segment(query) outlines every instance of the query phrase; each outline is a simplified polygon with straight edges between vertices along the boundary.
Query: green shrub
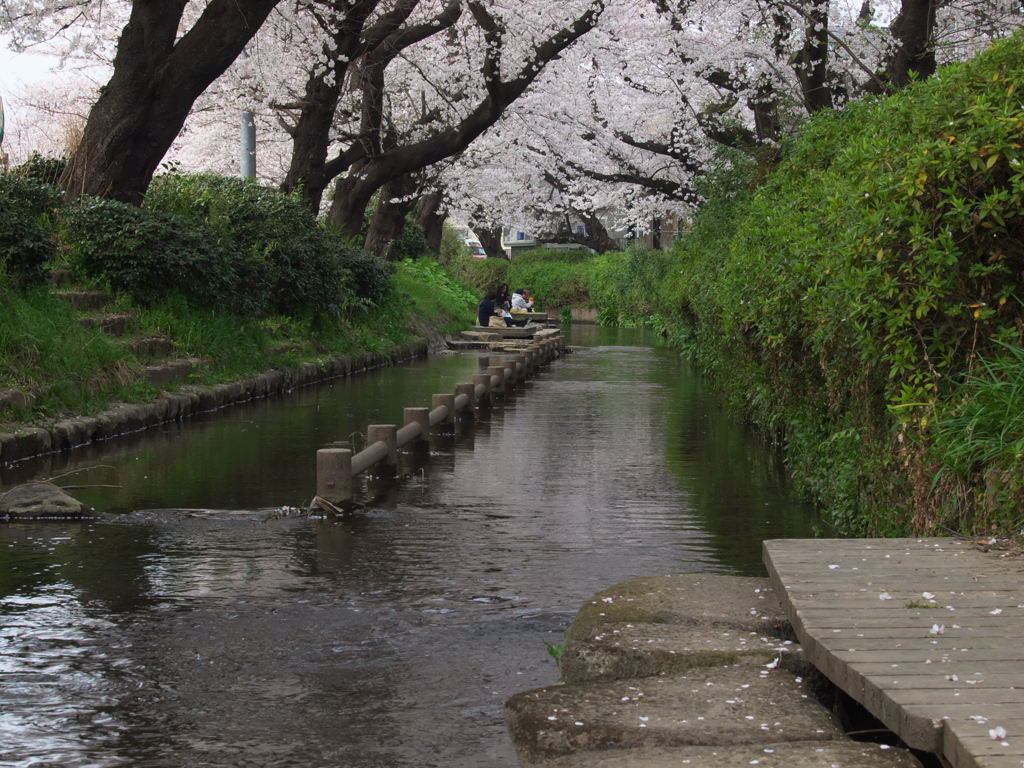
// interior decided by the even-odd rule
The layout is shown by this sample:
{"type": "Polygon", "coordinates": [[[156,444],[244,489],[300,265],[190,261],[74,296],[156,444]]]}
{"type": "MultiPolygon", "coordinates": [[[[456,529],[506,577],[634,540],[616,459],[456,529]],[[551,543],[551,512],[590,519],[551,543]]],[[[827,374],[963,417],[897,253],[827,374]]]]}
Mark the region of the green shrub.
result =
{"type": "Polygon", "coordinates": [[[266,307],[269,311],[284,314],[337,314],[346,309],[354,297],[349,281],[350,276],[343,263],[350,255],[342,242],[325,232],[297,197],[283,195],[278,190],[261,187],[255,181],[217,176],[168,174],[155,178],[147,195],[146,208],[175,215],[212,230],[220,247],[242,255],[247,274],[241,276],[241,290],[247,290],[247,280],[254,280],[258,295],[263,296],[262,283],[267,282],[266,307]]]}
{"type": "Polygon", "coordinates": [[[54,259],[56,252],[53,237],[53,214],[61,204],[60,193],[55,187],[29,179],[15,173],[0,174],[0,270],[18,282],[24,284],[40,283],[44,278],[46,264],[54,259]]]}
{"type": "Polygon", "coordinates": [[[348,284],[355,298],[353,307],[365,308],[379,304],[388,296],[391,290],[391,278],[394,273],[394,266],[348,243],[337,235],[325,231],[323,236],[331,249],[336,253],[341,265],[348,271],[348,284]]]}
{"type": "Polygon", "coordinates": [[[397,265],[396,284],[403,297],[411,299],[415,305],[416,313],[431,317],[449,318],[450,322],[446,330],[455,333],[475,324],[475,312],[480,299],[472,289],[454,278],[432,259],[420,258],[415,260],[407,260],[397,265]]]}
{"type": "Polygon", "coordinates": [[[429,245],[426,237],[421,227],[414,219],[413,215],[409,214],[406,218],[402,231],[392,244],[389,256],[391,261],[396,262],[408,259],[416,259],[429,253],[429,245]]]}
{"type": "Polygon", "coordinates": [[[596,262],[594,254],[585,249],[558,250],[534,249],[520,254],[513,259],[507,273],[507,281],[512,289],[527,288],[536,299],[538,307],[543,309],[570,306],[593,306],[588,288],[591,272],[596,262]]]}
{"type": "Polygon", "coordinates": [[[45,157],[34,151],[27,161],[12,170],[12,174],[26,180],[33,181],[43,185],[56,185],[69,163],[68,157],[53,158],[45,157]]]}
{"type": "Polygon", "coordinates": [[[783,427],[801,480],[826,504],[832,521],[846,532],[905,532],[931,525],[921,506],[916,517],[907,511],[928,496],[931,485],[927,425],[935,407],[954,394],[951,385],[974,364],[975,356],[999,343],[1018,345],[1024,314],[1018,294],[1024,254],[1019,245],[1024,233],[1020,137],[1024,114],[1014,90],[1024,75],[1020,34],[974,61],[955,66],[893,98],[856,104],[842,114],[819,115],[807,125],[779,168],[751,200],[700,311],[711,332],[734,346],[735,353],[720,349],[719,365],[746,393],[746,403],[757,419],[783,427]]]}
{"type": "Polygon", "coordinates": [[[64,238],[68,245],[71,266],[85,277],[107,281],[112,289],[128,294],[143,305],[151,305],[172,294],[187,296],[206,306],[219,306],[246,315],[254,315],[265,302],[269,286],[267,277],[217,242],[207,229],[176,215],[141,209],[121,202],[94,198],[81,198],[63,212],[64,238]]]}
{"type": "Polygon", "coordinates": [[[503,283],[509,282],[508,278],[510,269],[510,263],[504,259],[473,260],[468,255],[456,262],[450,267],[457,278],[470,286],[482,297],[489,290],[503,283]]]}
{"type": "Polygon", "coordinates": [[[603,324],[621,324],[627,326],[652,325],[661,330],[664,326],[664,308],[660,305],[659,293],[662,282],[675,265],[676,257],[667,251],[633,247],[626,251],[618,252],[610,251],[595,257],[588,285],[589,301],[600,310],[598,320],[603,324]]]}
{"type": "Polygon", "coordinates": [[[464,260],[469,260],[466,251],[466,244],[456,228],[446,220],[443,225],[440,252],[438,256],[438,264],[447,269],[464,260]]]}

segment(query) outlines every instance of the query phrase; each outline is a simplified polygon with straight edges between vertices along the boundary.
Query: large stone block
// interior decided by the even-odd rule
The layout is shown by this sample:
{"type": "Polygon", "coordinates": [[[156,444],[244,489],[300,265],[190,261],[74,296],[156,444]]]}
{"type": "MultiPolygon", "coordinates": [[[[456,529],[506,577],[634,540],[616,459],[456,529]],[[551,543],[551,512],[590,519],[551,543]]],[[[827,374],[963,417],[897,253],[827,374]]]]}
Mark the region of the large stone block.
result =
{"type": "Polygon", "coordinates": [[[795,676],[777,668],[762,674],[753,667],[721,667],[701,670],[699,674],[598,682],[544,688],[515,695],[505,703],[506,722],[522,766],[541,766],[553,758],[572,754],[689,746],[755,746],[762,749],[783,742],[828,742],[845,738],[832,716],[795,676]]]}
{"type": "Polygon", "coordinates": [[[48,483],[32,483],[24,485],[17,486],[0,495],[0,516],[8,518],[65,517],[77,517],[91,510],[59,488],[48,483]]]}
{"type": "Polygon", "coordinates": [[[746,578],[705,574],[683,574],[674,576],[637,578],[617,585],[594,596],[581,609],[569,630],[562,662],[563,678],[568,682],[651,675],[684,671],[693,667],[743,663],[759,664],[792,651],[792,633],[768,579],[746,578]]]}
{"type": "Polygon", "coordinates": [[[459,335],[460,339],[465,341],[489,343],[493,343],[502,341],[503,336],[499,333],[493,333],[485,331],[462,331],[459,335]]]}
{"type": "Polygon", "coordinates": [[[35,427],[26,427],[15,433],[19,458],[23,459],[48,453],[52,450],[52,442],[50,432],[46,429],[35,427]]]}

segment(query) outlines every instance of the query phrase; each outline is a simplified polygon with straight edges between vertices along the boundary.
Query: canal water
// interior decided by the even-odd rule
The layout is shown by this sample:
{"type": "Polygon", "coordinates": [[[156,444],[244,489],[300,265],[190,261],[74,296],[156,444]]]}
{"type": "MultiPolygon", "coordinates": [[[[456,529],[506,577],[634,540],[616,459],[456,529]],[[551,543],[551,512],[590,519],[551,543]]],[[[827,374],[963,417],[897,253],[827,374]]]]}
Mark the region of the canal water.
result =
{"type": "Polygon", "coordinates": [[[513,693],[554,683],[559,675],[544,642],[558,643],[580,605],[594,593],[632,576],[700,571],[761,576],[760,543],[764,538],[811,536],[813,512],[792,499],[777,457],[720,412],[706,384],[677,354],[641,332],[576,326],[569,337],[576,351],[545,369],[500,407],[454,437],[433,440],[430,456],[347,520],[309,519],[282,511],[308,502],[315,487],[315,450],[332,444],[361,448],[368,423],[400,423],[403,406],[421,406],[479,372],[477,356],[441,354],[129,436],[98,447],[0,470],[0,491],[24,480],[60,476],[79,498],[106,514],[94,521],[0,524],[0,766],[23,768],[258,766],[262,767],[517,766],[502,720],[502,702],[513,693]]]}

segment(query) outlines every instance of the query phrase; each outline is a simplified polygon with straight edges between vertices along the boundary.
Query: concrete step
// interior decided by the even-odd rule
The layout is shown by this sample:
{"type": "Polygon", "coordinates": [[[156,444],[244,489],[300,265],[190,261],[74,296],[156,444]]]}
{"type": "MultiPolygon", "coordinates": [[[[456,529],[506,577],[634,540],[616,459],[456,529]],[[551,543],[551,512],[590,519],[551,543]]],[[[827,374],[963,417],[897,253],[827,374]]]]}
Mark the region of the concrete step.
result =
{"type": "Polygon", "coordinates": [[[570,627],[560,665],[565,683],[518,694],[505,703],[505,721],[523,768],[668,768],[682,765],[704,767],[760,765],[826,768],[920,768],[920,763],[907,750],[853,742],[843,732],[830,710],[820,703],[824,678],[805,659],[802,650],[792,642],[792,630],[770,580],[703,574],[634,578],[599,593],[585,604],[570,627]]]}
{"type": "Polygon", "coordinates": [[[143,375],[148,382],[157,386],[165,386],[169,384],[180,384],[186,382],[195,369],[204,365],[202,360],[193,358],[161,362],[157,365],[146,366],[143,375]]]}
{"type": "Polygon", "coordinates": [[[922,768],[922,764],[907,750],[884,747],[880,745],[847,741],[777,743],[769,746],[753,745],[721,746],[715,745],[654,748],[596,753],[580,753],[543,762],[544,768],[683,768],[746,768],[753,765],[762,768],[891,768],[922,768]]]}
{"type": "Polygon", "coordinates": [[[150,337],[134,338],[123,341],[122,345],[137,356],[151,358],[172,356],[175,350],[174,343],[164,335],[155,335],[150,337]]]}
{"type": "Polygon", "coordinates": [[[109,295],[103,291],[90,291],[64,290],[62,291],[55,291],[54,295],[69,303],[76,311],[93,311],[102,308],[110,299],[109,295]]]}
{"type": "Polygon", "coordinates": [[[76,318],[76,323],[87,328],[98,328],[108,335],[117,337],[123,335],[127,327],[136,317],[131,314],[116,314],[96,317],[80,317],[76,318]]]}
{"type": "Polygon", "coordinates": [[[30,393],[15,389],[0,391],[0,414],[9,409],[30,407],[35,401],[35,395],[30,393]]]}
{"type": "Polygon", "coordinates": [[[55,269],[50,271],[50,283],[55,287],[62,287],[72,285],[74,282],[74,277],[72,272],[67,269],[55,269]]]}
{"type": "Polygon", "coordinates": [[[545,767],[554,759],[576,754],[605,754],[617,751],[672,747],[743,747],[760,751],[785,742],[834,742],[846,738],[829,713],[794,675],[777,668],[762,676],[755,667],[715,667],[685,675],[605,681],[549,687],[514,695],[505,705],[506,722],[522,766],[545,767]]]}

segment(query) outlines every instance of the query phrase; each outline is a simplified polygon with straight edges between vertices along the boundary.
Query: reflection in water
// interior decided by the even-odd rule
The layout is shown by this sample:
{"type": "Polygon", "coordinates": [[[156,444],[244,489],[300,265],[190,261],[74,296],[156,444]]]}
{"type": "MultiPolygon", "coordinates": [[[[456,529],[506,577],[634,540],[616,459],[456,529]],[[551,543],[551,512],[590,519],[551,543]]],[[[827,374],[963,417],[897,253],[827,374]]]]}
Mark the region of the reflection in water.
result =
{"type": "Polygon", "coordinates": [[[579,327],[578,350],[535,378],[526,389],[457,434],[432,438],[428,457],[406,466],[400,483],[375,489],[381,500],[346,520],[269,519],[253,510],[303,502],[314,485],[314,450],[339,441],[358,442],[366,424],[401,420],[401,407],[429,403],[430,394],[469,380],[479,364],[473,356],[442,356],[258,403],[106,446],[104,453],[55,457],[2,474],[4,484],[99,463],[114,467],[88,472],[89,481],[124,486],[80,492],[96,508],[129,513],[90,523],[12,524],[0,529],[0,766],[474,766],[513,766],[517,763],[504,730],[500,704],[513,692],[552,683],[558,675],[541,639],[557,642],[578,606],[595,592],[632,575],[703,570],[760,574],[760,538],[809,533],[809,511],[791,501],[772,455],[762,450],[716,410],[711,396],[669,349],[650,346],[641,334],[579,327]],[[229,511],[183,514],[168,507],[229,511]]]}

